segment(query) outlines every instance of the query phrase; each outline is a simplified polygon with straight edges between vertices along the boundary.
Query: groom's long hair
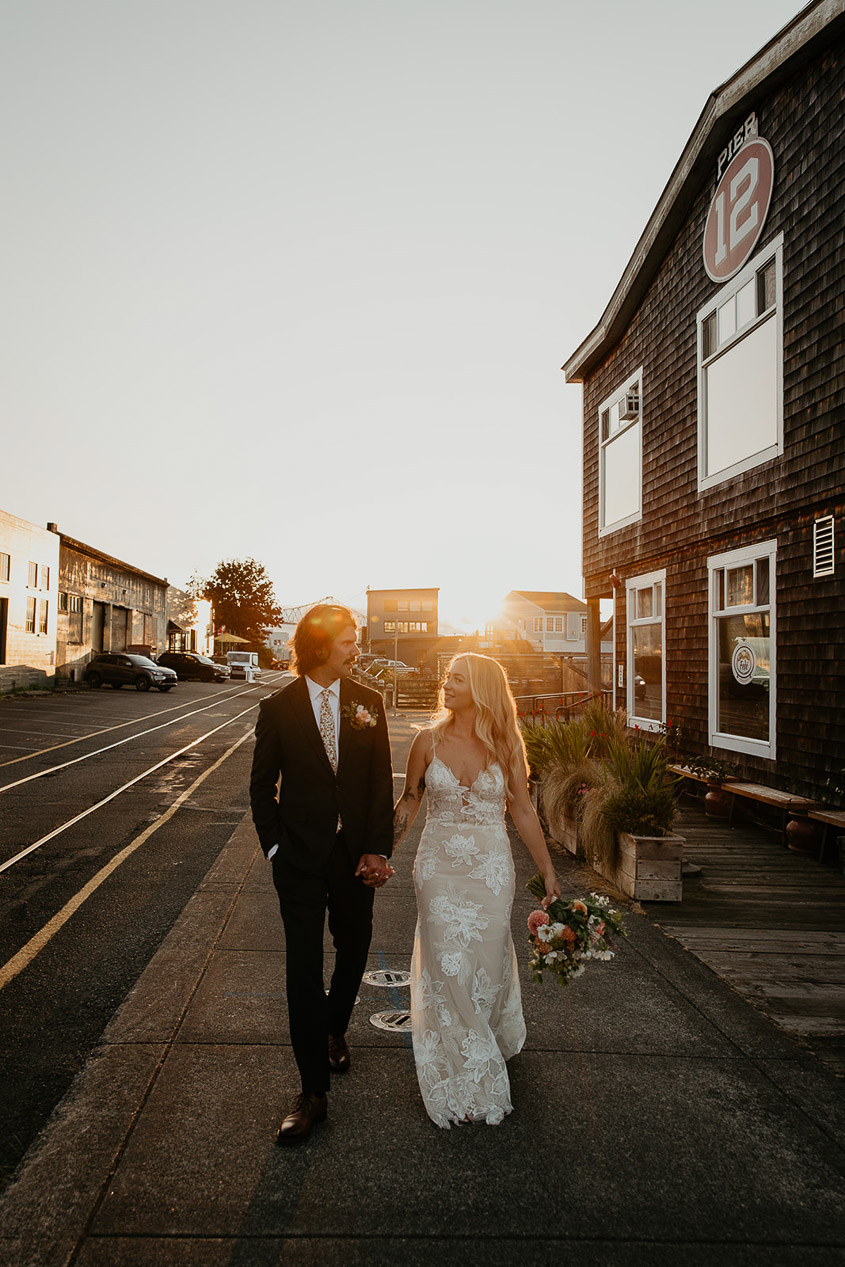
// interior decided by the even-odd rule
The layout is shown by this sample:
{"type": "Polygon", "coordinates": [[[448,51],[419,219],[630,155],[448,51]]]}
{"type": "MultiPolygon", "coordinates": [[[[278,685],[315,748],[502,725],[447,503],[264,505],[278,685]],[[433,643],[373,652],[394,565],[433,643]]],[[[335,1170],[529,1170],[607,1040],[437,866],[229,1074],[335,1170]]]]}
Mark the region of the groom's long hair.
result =
{"type": "Polygon", "coordinates": [[[319,604],[305,614],[298,624],[290,644],[291,652],[291,670],[301,677],[323,664],[327,658],[334,640],[348,627],[358,628],[355,618],[349,609],[339,605],[319,604]]]}
{"type": "MultiPolygon", "coordinates": [[[[509,797],[520,787],[527,786],[528,770],[524,744],[518,721],[517,707],[504,670],[499,662],[493,658],[475,653],[463,653],[454,657],[448,669],[460,661],[465,664],[472,698],[476,708],[475,731],[488,753],[488,765],[493,761],[498,762],[504,775],[507,793],[509,797]]],[[[452,722],[452,714],[445,706],[442,685],[439,696],[439,707],[432,719],[431,726],[436,738],[444,734],[452,722]]]]}

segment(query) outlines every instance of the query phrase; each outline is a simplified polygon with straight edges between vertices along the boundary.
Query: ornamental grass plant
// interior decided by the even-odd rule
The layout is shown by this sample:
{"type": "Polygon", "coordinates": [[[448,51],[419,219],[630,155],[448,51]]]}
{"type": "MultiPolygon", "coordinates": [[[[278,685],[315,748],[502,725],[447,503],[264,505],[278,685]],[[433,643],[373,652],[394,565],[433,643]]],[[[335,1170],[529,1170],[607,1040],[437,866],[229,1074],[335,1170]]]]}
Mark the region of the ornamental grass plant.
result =
{"type": "Polygon", "coordinates": [[[612,868],[619,864],[619,833],[660,838],[671,833],[677,814],[676,787],[680,780],[671,778],[665,735],[652,740],[628,728],[624,711],[611,711],[599,701],[593,701],[581,716],[568,721],[527,728],[524,739],[533,775],[540,779],[545,817],[553,837],[564,838],[566,821],[578,824],[578,853],[612,868]]]}
{"type": "Polygon", "coordinates": [[[583,846],[588,858],[595,856],[607,867],[616,868],[619,860],[619,833],[657,838],[670,835],[678,813],[676,789],[680,780],[671,776],[663,736],[651,743],[639,735],[626,741],[613,740],[601,765],[600,782],[586,793],[581,819],[583,846]]]}
{"type": "Polygon", "coordinates": [[[553,721],[546,724],[526,727],[524,734],[526,749],[532,774],[540,780],[545,817],[553,836],[561,838],[565,820],[580,821],[588,793],[602,788],[605,782],[602,765],[614,747],[625,742],[626,718],[623,710],[611,711],[599,700],[592,700],[581,715],[566,721],[553,721]]]}

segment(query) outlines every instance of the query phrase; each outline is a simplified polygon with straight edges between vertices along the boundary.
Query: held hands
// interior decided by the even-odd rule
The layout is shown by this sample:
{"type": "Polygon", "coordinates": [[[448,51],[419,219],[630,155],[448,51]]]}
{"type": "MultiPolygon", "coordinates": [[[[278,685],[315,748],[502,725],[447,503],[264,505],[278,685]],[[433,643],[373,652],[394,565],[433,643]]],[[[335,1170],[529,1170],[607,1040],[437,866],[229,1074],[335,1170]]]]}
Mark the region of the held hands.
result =
{"type": "Polygon", "coordinates": [[[381,855],[363,854],[360,859],[354,875],[359,876],[366,885],[374,888],[381,887],[395,874],[394,869],[381,855]]]}

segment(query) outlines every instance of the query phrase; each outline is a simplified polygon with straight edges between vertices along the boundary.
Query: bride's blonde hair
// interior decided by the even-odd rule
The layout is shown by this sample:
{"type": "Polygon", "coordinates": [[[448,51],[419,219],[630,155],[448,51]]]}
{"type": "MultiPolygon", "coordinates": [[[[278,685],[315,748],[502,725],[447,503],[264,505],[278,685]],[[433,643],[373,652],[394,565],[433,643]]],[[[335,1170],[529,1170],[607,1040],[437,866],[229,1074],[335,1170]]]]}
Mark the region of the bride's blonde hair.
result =
{"type": "MultiPolygon", "coordinates": [[[[494,658],[475,653],[461,653],[451,660],[448,670],[460,662],[465,663],[471,695],[476,708],[475,731],[488,753],[488,765],[493,761],[498,762],[504,774],[508,798],[528,783],[528,769],[524,745],[517,718],[517,707],[503,668],[494,658]]],[[[435,742],[445,736],[452,722],[452,713],[445,707],[443,688],[441,684],[437,708],[430,725],[435,742]]]]}

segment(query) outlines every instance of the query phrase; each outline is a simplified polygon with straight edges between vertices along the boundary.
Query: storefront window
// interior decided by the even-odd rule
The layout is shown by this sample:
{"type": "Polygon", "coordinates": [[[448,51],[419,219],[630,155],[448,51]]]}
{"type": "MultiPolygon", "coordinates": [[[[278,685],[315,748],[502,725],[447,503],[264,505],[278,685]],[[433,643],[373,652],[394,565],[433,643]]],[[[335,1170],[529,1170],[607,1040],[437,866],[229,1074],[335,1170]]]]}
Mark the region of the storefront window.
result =
{"type": "Polygon", "coordinates": [[[774,757],[775,744],[774,607],[773,582],[777,543],[769,542],[744,550],[709,559],[711,621],[710,640],[710,741],[711,745],[768,757],[774,757]]]}
{"type": "Polygon", "coordinates": [[[664,612],[665,570],[630,580],[626,583],[626,598],[628,629],[628,685],[627,708],[629,723],[645,729],[655,729],[665,721],[665,676],[664,655],[665,635],[664,612]]]}

